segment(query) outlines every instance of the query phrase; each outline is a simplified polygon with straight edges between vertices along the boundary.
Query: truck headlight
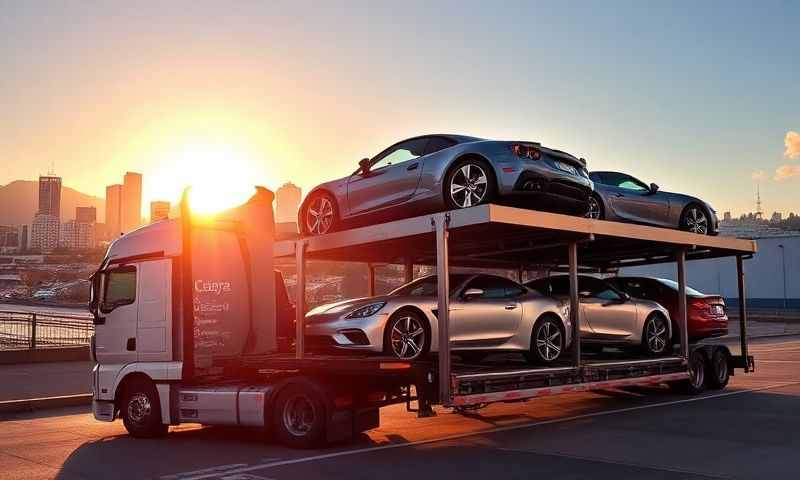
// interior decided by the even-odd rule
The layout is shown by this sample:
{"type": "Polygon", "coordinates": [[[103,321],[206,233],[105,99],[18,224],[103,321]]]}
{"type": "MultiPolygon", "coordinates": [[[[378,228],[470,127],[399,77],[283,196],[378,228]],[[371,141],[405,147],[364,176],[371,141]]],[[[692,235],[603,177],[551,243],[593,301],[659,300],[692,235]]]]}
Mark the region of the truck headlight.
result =
{"type": "Polygon", "coordinates": [[[363,318],[368,317],[373,315],[382,309],[386,304],[386,302],[377,302],[360,307],[352,312],[345,316],[345,318],[363,318]]]}

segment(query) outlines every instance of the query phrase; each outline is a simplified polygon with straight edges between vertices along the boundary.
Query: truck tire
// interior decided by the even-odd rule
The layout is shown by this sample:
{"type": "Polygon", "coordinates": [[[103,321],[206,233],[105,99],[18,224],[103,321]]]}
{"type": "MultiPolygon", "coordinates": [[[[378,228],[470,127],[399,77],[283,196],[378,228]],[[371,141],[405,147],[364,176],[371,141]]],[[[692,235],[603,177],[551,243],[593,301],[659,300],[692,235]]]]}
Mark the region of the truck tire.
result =
{"type": "Polygon", "coordinates": [[[689,371],[690,379],[672,383],[671,386],[678,392],[690,395],[697,395],[703,392],[706,387],[706,378],[707,364],[705,356],[700,350],[696,350],[689,355],[689,371]]]}
{"type": "Polygon", "coordinates": [[[325,437],[326,413],[323,400],[318,392],[309,386],[293,383],[281,390],[275,403],[273,419],[273,430],[280,443],[291,448],[312,448],[321,444],[325,437]]]}
{"type": "Polygon", "coordinates": [[[124,425],[130,435],[136,438],[151,438],[160,437],[166,434],[168,430],[168,425],[162,423],[160,406],[158,393],[153,382],[142,378],[137,378],[127,383],[124,388],[120,410],[124,425]]]}
{"type": "Polygon", "coordinates": [[[725,388],[729,381],[730,377],[730,372],[728,356],[721,348],[715,348],[711,361],[707,368],[706,376],[707,378],[707,384],[710,389],[719,390],[725,388]]]}

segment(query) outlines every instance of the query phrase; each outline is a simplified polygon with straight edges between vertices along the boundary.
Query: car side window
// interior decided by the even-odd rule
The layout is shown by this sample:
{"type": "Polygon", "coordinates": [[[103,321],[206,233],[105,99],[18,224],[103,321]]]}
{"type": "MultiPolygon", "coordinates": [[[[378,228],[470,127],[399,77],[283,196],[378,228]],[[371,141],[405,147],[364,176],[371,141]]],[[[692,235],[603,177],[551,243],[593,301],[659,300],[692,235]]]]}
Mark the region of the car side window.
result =
{"type": "Polygon", "coordinates": [[[428,142],[425,150],[424,155],[428,155],[453,146],[457,143],[452,140],[442,137],[432,137],[428,142]]]}
{"type": "Polygon", "coordinates": [[[525,290],[513,281],[500,277],[488,275],[479,275],[472,280],[466,285],[465,289],[476,288],[483,290],[484,294],[479,298],[488,299],[512,298],[521,295],[525,290]]]}
{"type": "Polygon", "coordinates": [[[117,307],[134,303],[136,298],[136,267],[132,266],[124,266],[110,270],[107,275],[101,308],[107,312],[117,307]]]}
{"type": "Polygon", "coordinates": [[[371,165],[370,170],[372,171],[392,165],[394,165],[417,158],[423,155],[428,142],[428,138],[417,138],[396,145],[389,150],[382,153],[371,165]]]}

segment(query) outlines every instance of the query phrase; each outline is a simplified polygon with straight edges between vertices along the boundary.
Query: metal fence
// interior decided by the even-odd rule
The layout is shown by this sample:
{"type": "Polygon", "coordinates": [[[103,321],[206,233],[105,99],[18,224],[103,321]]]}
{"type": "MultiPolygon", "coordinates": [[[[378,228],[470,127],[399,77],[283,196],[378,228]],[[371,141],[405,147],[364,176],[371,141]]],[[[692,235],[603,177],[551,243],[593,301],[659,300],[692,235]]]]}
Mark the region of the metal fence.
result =
{"type": "Polygon", "coordinates": [[[90,317],[86,316],[61,314],[14,312],[0,311],[0,350],[38,349],[89,345],[91,336],[94,331],[94,326],[90,317]]]}

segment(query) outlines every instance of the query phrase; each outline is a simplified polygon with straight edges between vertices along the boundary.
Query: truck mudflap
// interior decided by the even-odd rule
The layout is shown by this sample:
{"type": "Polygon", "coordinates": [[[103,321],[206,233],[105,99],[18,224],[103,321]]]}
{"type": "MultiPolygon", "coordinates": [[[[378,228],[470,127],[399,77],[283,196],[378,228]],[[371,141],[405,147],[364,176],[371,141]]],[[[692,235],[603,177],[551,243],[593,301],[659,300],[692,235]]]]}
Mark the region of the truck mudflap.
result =
{"type": "Polygon", "coordinates": [[[94,418],[99,421],[112,422],[116,419],[116,414],[115,401],[110,401],[93,399],[92,404],[92,409],[94,418]]]}
{"type": "Polygon", "coordinates": [[[333,411],[332,415],[329,416],[326,427],[326,439],[328,443],[340,442],[349,440],[360,433],[380,426],[380,415],[378,407],[369,407],[365,408],[361,408],[333,411]]]}

